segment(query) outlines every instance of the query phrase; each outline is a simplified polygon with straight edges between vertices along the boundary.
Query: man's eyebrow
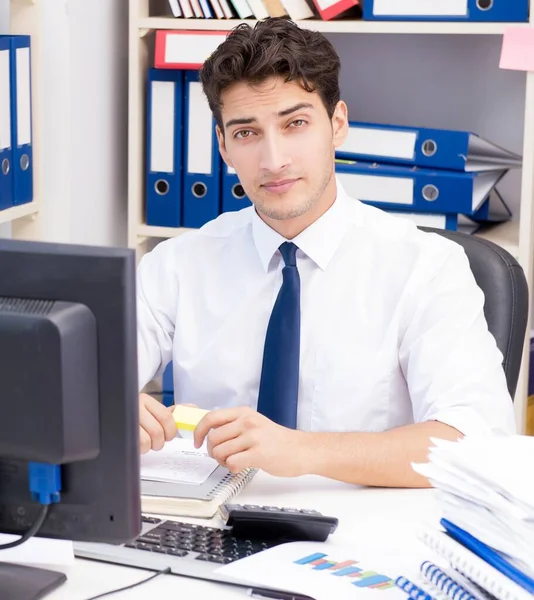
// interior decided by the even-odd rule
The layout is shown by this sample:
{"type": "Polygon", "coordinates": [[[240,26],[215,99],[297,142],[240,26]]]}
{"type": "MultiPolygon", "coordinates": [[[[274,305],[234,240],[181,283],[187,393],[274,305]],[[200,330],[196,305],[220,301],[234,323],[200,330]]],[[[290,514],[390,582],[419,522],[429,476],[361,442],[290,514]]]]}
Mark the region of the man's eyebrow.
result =
{"type": "MultiPolygon", "coordinates": [[[[277,115],[279,117],[285,117],[295,112],[305,109],[313,109],[314,107],[311,103],[302,102],[293,106],[278,112],[277,115]]],[[[258,121],[255,117],[250,117],[248,118],[238,118],[229,120],[225,124],[225,128],[238,125],[249,125],[258,121]]]]}
{"type": "Polygon", "coordinates": [[[249,118],[240,118],[232,119],[226,122],[225,124],[225,128],[228,128],[235,125],[246,125],[254,123],[258,120],[257,119],[253,117],[249,118]]]}
{"type": "Polygon", "coordinates": [[[283,110],[277,113],[279,117],[284,117],[289,115],[295,112],[305,109],[313,109],[314,107],[311,103],[301,102],[292,107],[283,110]]]}

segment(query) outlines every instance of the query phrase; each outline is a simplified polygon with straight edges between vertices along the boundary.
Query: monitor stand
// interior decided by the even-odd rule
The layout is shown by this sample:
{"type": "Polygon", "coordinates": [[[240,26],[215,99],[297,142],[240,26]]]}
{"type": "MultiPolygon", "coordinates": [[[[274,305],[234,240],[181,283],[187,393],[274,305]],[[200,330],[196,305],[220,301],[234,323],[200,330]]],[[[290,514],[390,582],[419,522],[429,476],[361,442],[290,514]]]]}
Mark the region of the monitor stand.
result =
{"type": "Polygon", "coordinates": [[[57,588],[67,580],[66,574],[60,572],[22,565],[4,562],[0,562],[0,596],[2,600],[39,600],[46,597],[50,593],[57,588]]]}

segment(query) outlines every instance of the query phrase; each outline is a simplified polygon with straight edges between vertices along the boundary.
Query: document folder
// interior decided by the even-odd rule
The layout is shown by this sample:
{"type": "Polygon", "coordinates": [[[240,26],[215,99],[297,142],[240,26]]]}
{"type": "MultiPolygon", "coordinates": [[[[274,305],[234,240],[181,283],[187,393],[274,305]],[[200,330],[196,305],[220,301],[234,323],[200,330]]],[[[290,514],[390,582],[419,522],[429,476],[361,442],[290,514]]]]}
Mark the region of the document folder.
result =
{"type": "Polygon", "coordinates": [[[148,225],[168,227],[180,227],[182,220],[182,158],[183,100],[183,71],[149,69],[148,74],[147,104],[146,183],[146,221],[148,225]]]}
{"type": "Polygon", "coordinates": [[[223,163],[222,202],[222,212],[237,211],[252,205],[246,194],[243,187],[239,181],[235,170],[223,163]]]}
{"type": "Polygon", "coordinates": [[[500,170],[477,173],[470,173],[450,171],[442,171],[351,161],[342,161],[336,160],[336,174],[342,185],[349,195],[366,203],[385,209],[432,213],[461,213],[469,216],[477,211],[506,171],[500,170]]]}
{"type": "Polygon", "coordinates": [[[488,198],[483,203],[479,209],[471,216],[471,219],[482,224],[501,223],[509,220],[512,218],[512,214],[508,206],[496,188],[494,188],[490,193],[488,198]]]}
{"type": "Polygon", "coordinates": [[[394,20],[409,21],[414,20],[435,21],[439,20],[450,21],[495,22],[528,22],[529,0],[365,0],[363,7],[363,20],[394,20]]]}
{"type": "Polygon", "coordinates": [[[465,216],[466,215],[450,214],[419,213],[387,210],[386,212],[396,217],[406,219],[411,221],[418,227],[428,227],[471,234],[475,233],[481,226],[480,224],[465,216]]]}
{"type": "Polygon", "coordinates": [[[32,101],[31,78],[31,40],[29,35],[1,36],[2,41],[10,39],[10,76],[11,132],[12,164],[12,205],[20,205],[31,202],[33,198],[33,157],[32,134],[32,101]]]}
{"type": "Polygon", "coordinates": [[[364,161],[388,163],[428,168],[464,171],[479,171],[516,168],[521,167],[522,161],[520,156],[482,138],[475,133],[460,131],[357,122],[350,122],[347,139],[335,153],[338,157],[364,161]]]}
{"type": "Polygon", "coordinates": [[[156,32],[154,67],[162,69],[198,69],[205,61],[227,37],[228,32],[218,31],[191,31],[187,30],[165,31],[161,30],[156,32]]]}
{"type": "Polygon", "coordinates": [[[13,168],[12,164],[13,160],[12,143],[11,120],[11,69],[10,65],[11,43],[9,36],[0,37],[0,211],[13,206],[13,168]]]}
{"type": "Polygon", "coordinates": [[[185,75],[184,135],[185,139],[183,206],[183,227],[198,228],[219,215],[221,204],[221,161],[216,134],[214,119],[198,78],[198,72],[189,70],[185,75]]]}

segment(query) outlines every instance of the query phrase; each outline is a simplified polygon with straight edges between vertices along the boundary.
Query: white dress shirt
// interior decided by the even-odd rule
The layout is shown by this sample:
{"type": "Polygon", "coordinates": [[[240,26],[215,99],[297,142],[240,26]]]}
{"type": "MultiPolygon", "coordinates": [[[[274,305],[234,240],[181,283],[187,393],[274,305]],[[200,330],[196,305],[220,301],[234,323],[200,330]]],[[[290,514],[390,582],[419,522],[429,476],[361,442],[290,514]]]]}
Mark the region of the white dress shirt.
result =
{"type": "MultiPolygon", "coordinates": [[[[301,281],[301,342],[298,429],[313,431],[382,431],[417,422],[435,420],[451,425],[465,434],[494,431],[515,432],[513,410],[502,366],[502,356],[488,330],[483,311],[484,296],[476,284],[462,247],[436,234],[421,233],[410,221],[394,217],[349,197],[338,184],[338,196],[332,207],[317,221],[292,240],[297,246],[297,264],[301,281]]],[[[256,409],[266,328],[282,281],[283,260],[278,248],[286,240],[262,221],[252,207],[224,214],[200,229],[163,242],[141,260],[138,270],[138,342],[140,387],[144,386],[172,360],[176,403],[193,403],[207,409],[247,405],[256,409]]]]}

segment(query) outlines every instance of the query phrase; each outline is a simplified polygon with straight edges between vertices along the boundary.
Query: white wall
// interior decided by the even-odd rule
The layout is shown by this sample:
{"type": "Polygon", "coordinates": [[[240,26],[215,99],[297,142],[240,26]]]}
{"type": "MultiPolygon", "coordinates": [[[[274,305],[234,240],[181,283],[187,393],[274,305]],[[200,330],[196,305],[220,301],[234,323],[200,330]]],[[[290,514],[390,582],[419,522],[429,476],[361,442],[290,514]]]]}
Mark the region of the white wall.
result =
{"type": "MultiPolygon", "coordinates": [[[[434,127],[457,128],[474,131],[511,150],[522,154],[525,78],[523,73],[498,69],[502,36],[482,36],[337,34],[328,36],[341,55],[342,69],[341,81],[342,95],[348,105],[350,118],[356,120],[434,127]]],[[[517,213],[520,191],[520,171],[508,173],[498,187],[511,208],[517,213]]]]}
{"type": "Polygon", "coordinates": [[[9,28],[10,0],[0,0],[0,34],[5,34],[9,33],[9,28]]]}
{"type": "Polygon", "coordinates": [[[43,236],[48,240],[75,243],[125,245],[127,212],[127,94],[128,0],[41,0],[43,13],[41,68],[43,108],[41,112],[43,141],[42,154],[43,176],[43,236]]]}

